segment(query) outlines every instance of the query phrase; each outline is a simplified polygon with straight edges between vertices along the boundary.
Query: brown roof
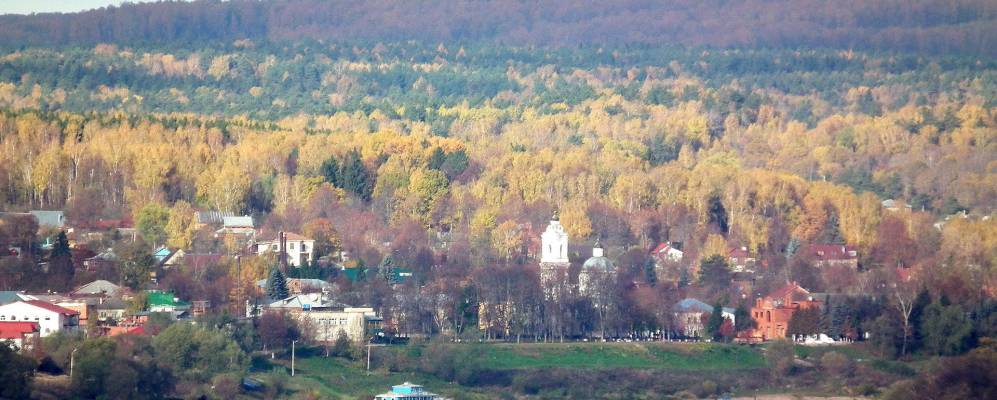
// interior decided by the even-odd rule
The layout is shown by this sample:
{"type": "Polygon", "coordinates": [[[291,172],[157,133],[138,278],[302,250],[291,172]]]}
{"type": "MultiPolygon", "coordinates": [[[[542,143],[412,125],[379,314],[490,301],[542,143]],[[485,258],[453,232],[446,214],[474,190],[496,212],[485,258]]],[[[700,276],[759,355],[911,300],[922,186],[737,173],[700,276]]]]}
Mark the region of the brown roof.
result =
{"type": "Polygon", "coordinates": [[[775,290],[769,294],[769,297],[775,299],[784,299],[788,296],[793,300],[800,301],[807,300],[811,293],[794,282],[793,283],[789,283],[775,290]]]}

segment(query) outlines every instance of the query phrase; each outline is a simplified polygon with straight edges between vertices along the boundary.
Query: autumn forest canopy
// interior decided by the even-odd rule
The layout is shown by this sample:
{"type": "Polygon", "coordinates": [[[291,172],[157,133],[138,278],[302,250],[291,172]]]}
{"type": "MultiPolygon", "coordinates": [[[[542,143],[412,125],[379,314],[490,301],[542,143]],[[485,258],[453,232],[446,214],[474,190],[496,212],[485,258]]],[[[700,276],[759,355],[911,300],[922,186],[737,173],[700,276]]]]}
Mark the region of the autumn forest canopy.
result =
{"type": "MultiPolygon", "coordinates": [[[[205,385],[231,361],[240,374],[265,351],[289,344],[295,328],[276,313],[251,321],[213,314],[245,315],[250,292],[265,305],[288,297],[290,278],[325,280],[327,301],[371,308],[389,335],[517,341],[608,338],[733,340],[759,328],[749,311],[759,297],[782,290],[823,296],[821,305],[797,310],[778,337],[824,333],[883,358],[857,366],[837,352],[819,366],[874,390],[909,377],[895,392],[942,390],[921,360],[960,355],[980,364],[996,357],[990,339],[997,333],[997,83],[997,2],[984,0],[862,1],[858,0],[400,1],[277,0],[145,2],[70,14],[0,15],[0,290],[62,293],[100,278],[138,292],[153,287],[210,307],[203,327],[177,324],[140,351],[164,356],[192,336],[219,358],[194,372],[190,360],[168,361],[184,386],[163,379],[161,395],[195,393],[185,383],[205,385]],[[569,240],[557,280],[544,278],[538,265],[541,231],[561,225],[569,240]],[[280,230],[315,242],[297,267],[284,265],[268,243],[280,230]],[[706,309],[699,333],[686,333],[676,311],[680,301],[706,309]],[[63,210],[70,233],[42,226],[30,210],[63,210]],[[252,217],[244,238],[222,228],[221,214],[252,217]],[[583,264],[606,270],[582,295],[583,264]],[[181,249],[191,264],[170,264],[153,257],[181,249]],[[885,360],[913,356],[917,365],[885,360]],[[550,296],[551,284],[566,295],[550,296]]],[[[754,382],[763,359],[753,348],[697,347],[726,363],[739,354],[755,361],[730,388],[764,389],[786,377],[798,388],[825,381],[823,389],[838,394],[844,386],[806,373],[789,346],[782,364],[766,349],[775,382],[754,382]]],[[[417,370],[447,382],[472,380],[457,367],[476,358],[439,343],[423,355],[418,345],[380,363],[392,373],[417,370]]],[[[121,339],[88,338],[82,365],[99,365],[115,353],[129,369],[142,365],[121,339]]],[[[64,364],[75,345],[47,342],[56,364],[64,364]]],[[[345,337],[332,357],[360,359],[345,337]]],[[[546,393],[531,386],[518,381],[511,391],[546,393]]],[[[93,387],[86,398],[112,389],[93,387]]]]}

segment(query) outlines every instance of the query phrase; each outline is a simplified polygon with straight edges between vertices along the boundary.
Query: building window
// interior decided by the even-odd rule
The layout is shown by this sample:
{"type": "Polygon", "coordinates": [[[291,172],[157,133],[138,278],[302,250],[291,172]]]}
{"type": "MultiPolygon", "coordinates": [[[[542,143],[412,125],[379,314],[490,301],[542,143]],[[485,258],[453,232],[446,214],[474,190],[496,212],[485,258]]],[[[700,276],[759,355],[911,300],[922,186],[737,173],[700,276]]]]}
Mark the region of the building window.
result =
{"type": "Polygon", "coordinates": [[[295,248],[295,242],[294,244],[293,242],[289,244],[289,246],[290,250],[294,250],[295,248]]]}

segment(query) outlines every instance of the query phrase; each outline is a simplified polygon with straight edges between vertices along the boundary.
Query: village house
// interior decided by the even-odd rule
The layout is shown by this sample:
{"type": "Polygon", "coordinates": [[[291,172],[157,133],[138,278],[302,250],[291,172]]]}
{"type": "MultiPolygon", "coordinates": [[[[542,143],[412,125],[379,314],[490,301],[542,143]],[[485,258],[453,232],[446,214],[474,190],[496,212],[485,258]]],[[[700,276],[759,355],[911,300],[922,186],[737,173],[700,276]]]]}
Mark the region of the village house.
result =
{"type": "Polygon", "coordinates": [[[222,224],[225,217],[233,217],[234,213],[230,212],[214,211],[194,211],[194,228],[198,230],[210,225],[211,226],[216,226],[222,224]]]}
{"type": "MultiPolygon", "coordinates": [[[[326,281],[319,279],[289,278],[285,280],[290,295],[291,294],[314,293],[327,293],[332,290],[332,284],[326,281]]],[[[257,280],[257,287],[260,293],[264,293],[267,289],[267,279],[257,280]]]]}
{"type": "MultiPolygon", "coordinates": [[[[680,334],[686,337],[693,338],[700,338],[708,336],[704,322],[713,311],[714,307],[697,299],[691,298],[686,298],[675,304],[673,308],[680,334]]],[[[733,325],[735,321],[735,309],[723,306],[721,314],[725,319],[729,319],[733,325]]]]}
{"type": "Polygon", "coordinates": [[[261,255],[269,253],[279,253],[281,244],[280,235],[284,234],[286,248],[285,248],[287,264],[296,267],[300,267],[312,261],[315,240],[295,233],[287,232],[281,232],[274,239],[257,242],[257,254],[261,255]]]}
{"type": "Polygon", "coordinates": [[[257,233],[255,226],[254,221],[252,216],[226,216],[222,218],[222,227],[216,231],[216,236],[223,239],[234,239],[238,241],[245,241],[254,238],[257,233]]]}
{"type": "Polygon", "coordinates": [[[101,269],[112,266],[117,262],[118,258],[112,249],[110,248],[92,257],[88,258],[83,261],[84,268],[89,271],[101,269]]]}
{"type": "Polygon", "coordinates": [[[658,261],[682,262],[685,253],[679,249],[679,245],[674,243],[661,243],[651,251],[651,255],[658,261]]]}
{"type": "Polygon", "coordinates": [[[159,312],[172,313],[175,319],[189,310],[191,306],[190,303],[185,302],[174,296],[172,292],[150,291],[147,294],[147,310],[150,312],[159,312]]]}
{"type": "Polygon", "coordinates": [[[729,253],[729,260],[731,268],[733,272],[749,272],[754,270],[757,260],[757,258],[749,252],[747,247],[738,247],[730,250],[729,253]]]}
{"type": "Polygon", "coordinates": [[[98,303],[94,305],[94,312],[99,323],[108,324],[116,324],[124,319],[128,304],[122,300],[114,299],[101,299],[98,303]]]}
{"type": "Polygon", "coordinates": [[[97,280],[83,285],[69,293],[69,297],[118,297],[124,294],[124,290],[119,286],[111,282],[104,280],[97,280]]]}
{"type": "Polygon", "coordinates": [[[19,321],[0,321],[0,342],[8,341],[22,351],[31,351],[40,340],[40,328],[39,323],[35,322],[19,321]]]}
{"type": "Polygon", "coordinates": [[[805,255],[812,258],[815,266],[819,268],[834,266],[846,266],[857,270],[859,257],[858,258],[857,249],[853,246],[848,245],[826,244],[812,244],[807,246],[803,250],[805,255]]]}
{"type": "Polygon", "coordinates": [[[756,327],[746,339],[750,341],[764,341],[781,338],[786,338],[789,322],[794,312],[805,309],[822,306],[822,302],[815,299],[810,292],[793,282],[785,285],[764,297],[756,299],[755,305],[751,310],[751,314],[756,323],[756,327]]]}
{"type": "Polygon", "coordinates": [[[0,322],[6,321],[15,322],[33,322],[38,323],[41,338],[62,331],[75,331],[79,329],[79,312],[40,300],[27,300],[7,304],[0,307],[0,322]]]}
{"type": "Polygon", "coordinates": [[[42,229],[60,229],[66,226],[66,219],[63,211],[55,210],[31,210],[30,214],[34,216],[38,222],[39,228],[42,229]]]}

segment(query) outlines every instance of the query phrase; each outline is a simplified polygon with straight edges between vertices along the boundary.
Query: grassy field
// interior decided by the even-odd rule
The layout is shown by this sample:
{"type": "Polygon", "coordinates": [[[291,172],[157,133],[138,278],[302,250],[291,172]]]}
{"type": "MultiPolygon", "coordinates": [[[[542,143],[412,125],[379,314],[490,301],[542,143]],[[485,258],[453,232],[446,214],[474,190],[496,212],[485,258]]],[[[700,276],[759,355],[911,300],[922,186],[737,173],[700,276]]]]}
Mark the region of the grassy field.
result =
{"type": "MultiPolygon", "coordinates": [[[[545,371],[553,368],[583,371],[636,370],[671,370],[684,373],[705,372],[743,371],[764,367],[765,361],[760,351],[742,346],[701,344],[628,343],[568,343],[562,344],[453,344],[447,346],[459,346],[479,358],[485,368],[529,375],[533,371],[545,371]]],[[[294,398],[368,399],[389,389],[391,385],[409,381],[425,385],[428,390],[456,399],[493,399],[499,397],[501,388],[485,386],[465,386],[441,380],[432,375],[418,372],[390,372],[383,368],[376,368],[369,375],[364,371],[362,361],[353,362],[340,358],[326,358],[317,354],[298,358],[296,376],[289,379],[287,386],[294,398]]],[[[373,351],[417,353],[426,349],[424,344],[391,348],[377,348],[373,351]]],[[[286,360],[282,360],[279,365],[286,366],[286,360]]]]}
{"type": "Polygon", "coordinates": [[[765,362],[760,352],[741,346],[692,343],[677,344],[673,343],[572,343],[568,344],[500,344],[479,346],[482,358],[490,368],[501,369],[552,368],[593,369],[626,368],[687,370],[688,371],[709,370],[745,369],[765,367],[765,362]]]}

